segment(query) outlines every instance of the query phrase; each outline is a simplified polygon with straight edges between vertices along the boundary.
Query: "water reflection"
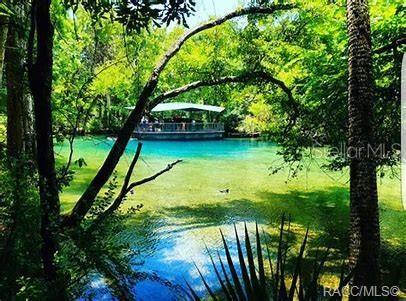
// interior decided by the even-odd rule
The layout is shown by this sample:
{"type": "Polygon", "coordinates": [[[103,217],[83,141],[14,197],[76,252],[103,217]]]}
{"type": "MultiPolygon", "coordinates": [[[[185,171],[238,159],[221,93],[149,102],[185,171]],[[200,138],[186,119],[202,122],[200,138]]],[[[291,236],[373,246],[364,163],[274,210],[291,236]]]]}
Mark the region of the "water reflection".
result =
{"type": "MultiPolygon", "coordinates": [[[[185,280],[201,295],[205,294],[205,289],[195,266],[196,265],[205,276],[206,280],[212,287],[217,288],[219,286],[206,250],[206,246],[214,255],[218,249],[223,256],[221,237],[217,226],[201,227],[197,229],[191,229],[187,227],[168,225],[157,230],[159,239],[155,251],[143,257],[144,264],[133,266],[138,271],[153,275],[159,275],[159,278],[167,280],[172,285],[169,286],[161,282],[152,283],[151,279],[139,280],[135,287],[135,291],[141,300],[179,300],[179,298],[185,298],[185,291],[178,287],[186,287],[185,280]]],[[[221,229],[225,235],[229,238],[230,250],[234,260],[238,260],[232,224],[222,225],[221,229]]],[[[244,223],[240,222],[236,224],[239,233],[243,233],[244,223]]],[[[254,223],[246,224],[250,229],[255,227],[254,223]]],[[[218,257],[213,255],[216,264],[218,264],[218,257]]]]}
{"type": "MultiPolygon", "coordinates": [[[[206,246],[211,253],[217,266],[219,266],[217,250],[225,263],[226,261],[220,234],[220,228],[216,226],[200,227],[192,229],[186,225],[177,225],[163,224],[161,219],[153,216],[150,222],[142,222],[135,220],[130,229],[135,233],[132,247],[137,255],[133,258],[132,266],[136,276],[132,291],[138,300],[191,300],[186,284],[186,280],[201,297],[205,294],[205,289],[197,270],[196,265],[200,270],[209,284],[213,289],[220,288],[206,249],[206,246]]],[[[99,275],[94,275],[85,295],[81,300],[91,299],[98,300],[115,300],[104,281],[99,275]]],[[[235,241],[234,226],[230,223],[220,227],[225,236],[234,262],[238,262],[238,256],[235,241]]],[[[244,232],[244,222],[239,222],[235,224],[241,240],[244,232]]],[[[247,223],[248,229],[255,230],[255,222],[247,223]]],[[[130,239],[128,232],[124,239],[130,239]]]]}

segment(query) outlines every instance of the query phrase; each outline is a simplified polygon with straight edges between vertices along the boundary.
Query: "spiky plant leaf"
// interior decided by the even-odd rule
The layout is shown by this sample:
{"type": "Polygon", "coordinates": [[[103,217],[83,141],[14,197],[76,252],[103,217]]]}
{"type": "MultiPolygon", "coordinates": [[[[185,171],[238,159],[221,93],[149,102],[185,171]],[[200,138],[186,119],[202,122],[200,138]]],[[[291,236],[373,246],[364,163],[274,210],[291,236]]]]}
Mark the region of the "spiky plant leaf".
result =
{"type": "Polygon", "coordinates": [[[208,284],[205,278],[201,272],[200,270],[194,262],[195,267],[197,270],[203,282],[205,287],[210,295],[214,301],[218,300],[217,299],[216,295],[214,293],[208,284]]]}
{"type": "Polygon", "coordinates": [[[227,285],[228,291],[229,291],[231,296],[233,300],[238,300],[237,296],[230,280],[228,276],[228,274],[226,270],[223,262],[219,253],[218,251],[217,253],[219,260],[222,271],[224,275],[225,280],[227,285]]]}
{"type": "Polygon", "coordinates": [[[231,273],[234,284],[235,289],[236,287],[237,294],[240,300],[245,300],[245,295],[240,282],[233,262],[231,256],[229,249],[223,234],[221,230],[220,230],[227,260],[228,265],[231,273]]]}
{"type": "Polygon", "coordinates": [[[317,294],[318,286],[318,281],[320,277],[321,272],[327,259],[329,253],[329,249],[328,247],[324,254],[320,260],[317,260],[317,255],[314,261],[314,266],[312,276],[308,285],[307,291],[307,295],[310,296],[317,294]]]}
{"type": "Polygon", "coordinates": [[[250,272],[251,282],[251,286],[253,290],[253,296],[254,300],[258,300],[260,299],[261,291],[261,287],[260,289],[258,278],[256,274],[256,268],[252,249],[248,232],[246,224],[244,224],[245,236],[245,244],[248,261],[248,267],[250,272]]]}
{"type": "Polygon", "coordinates": [[[264,262],[263,258],[261,242],[258,228],[258,224],[256,222],[256,240],[257,256],[258,262],[259,278],[261,293],[262,294],[264,298],[262,298],[266,300],[268,299],[267,294],[267,290],[265,273],[264,262]]]}
{"type": "Polygon", "coordinates": [[[283,238],[285,219],[285,214],[283,214],[281,219],[279,237],[278,243],[277,258],[275,276],[275,293],[276,295],[279,290],[279,280],[282,268],[283,259],[282,255],[283,243],[283,238]]]}
{"type": "MultiPolygon", "coordinates": [[[[271,285],[274,293],[273,296],[276,301],[277,297],[276,295],[277,289],[276,283],[275,274],[273,270],[273,264],[271,258],[271,254],[269,248],[270,241],[266,241],[267,244],[266,245],[267,255],[270,268],[271,276],[271,285]]],[[[264,234],[265,236],[265,233],[264,234]]]]}
{"type": "Polygon", "coordinates": [[[215,272],[217,278],[220,284],[222,290],[227,300],[232,300],[232,298],[220,275],[220,274],[215,264],[212,256],[207,247],[206,245],[206,250],[208,254],[215,272]]]}
{"type": "Polygon", "coordinates": [[[234,223],[234,228],[236,239],[237,249],[239,262],[242,276],[242,278],[248,300],[252,300],[253,298],[253,294],[252,287],[250,279],[248,275],[248,271],[245,262],[245,260],[240,242],[236,228],[235,224],[234,223]]]}
{"type": "Polygon", "coordinates": [[[186,280],[186,284],[189,289],[191,294],[194,301],[200,301],[200,299],[196,292],[195,291],[186,280]]]}
{"type": "Polygon", "coordinates": [[[293,300],[294,294],[295,293],[297,280],[299,276],[301,264],[303,257],[307,241],[309,230],[309,228],[307,228],[305,236],[300,248],[300,250],[297,259],[295,270],[292,277],[292,283],[289,292],[289,300],[293,300]]]}

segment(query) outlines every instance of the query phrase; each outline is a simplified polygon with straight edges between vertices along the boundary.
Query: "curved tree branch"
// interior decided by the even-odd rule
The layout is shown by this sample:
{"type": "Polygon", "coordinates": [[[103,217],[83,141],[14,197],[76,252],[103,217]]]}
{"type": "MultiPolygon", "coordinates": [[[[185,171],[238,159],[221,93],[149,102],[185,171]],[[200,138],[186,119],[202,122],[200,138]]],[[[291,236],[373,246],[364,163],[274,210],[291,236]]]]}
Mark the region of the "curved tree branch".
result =
{"type": "Polygon", "coordinates": [[[138,161],[141,151],[142,143],[138,143],[136,153],[129,167],[126,175],[124,181],[122,188],[119,194],[112,204],[95,219],[86,231],[90,232],[109,216],[117,210],[121,205],[125,199],[128,193],[129,193],[136,187],[145,184],[154,180],[158,177],[165,173],[170,171],[173,167],[179,163],[184,162],[181,160],[177,160],[172,163],[167,165],[167,167],[161,170],[153,175],[132,183],[130,184],[131,177],[133,173],[135,166],[138,161]]]}
{"type": "Polygon", "coordinates": [[[284,130],[284,134],[295,125],[299,116],[300,110],[299,104],[298,104],[293,96],[292,91],[284,82],[274,77],[270,74],[264,71],[251,71],[235,76],[225,76],[220,78],[197,81],[175,89],[171,90],[160,95],[153,99],[150,103],[148,111],[164,100],[172,98],[189,91],[203,87],[207,87],[216,85],[234,83],[249,83],[255,81],[260,81],[269,82],[276,85],[287,95],[291,109],[291,113],[288,118],[289,118],[287,125],[284,130]]]}
{"type": "Polygon", "coordinates": [[[154,107],[161,102],[167,99],[173,98],[179,95],[202,87],[206,87],[224,84],[235,83],[247,83],[255,81],[261,81],[268,82],[272,83],[276,85],[285,92],[288,97],[290,102],[294,103],[295,101],[293,97],[291,89],[287,87],[283,81],[277,79],[268,73],[264,71],[253,71],[251,72],[247,72],[239,75],[231,76],[226,76],[218,78],[213,78],[205,80],[196,81],[175,89],[171,90],[160,95],[154,98],[150,103],[149,108],[153,108],[154,107]]]}
{"type": "Polygon", "coordinates": [[[293,5],[285,4],[287,5],[274,5],[265,8],[261,7],[253,7],[237,10],[220,18],[199,26],[183,35],[162,58],[155,67],[149,79],[141,92],[136,105],[123,126],[118,135],[117,139],[102,166],[68,216],[64,218],[63,226],[71,227],[75,227],[82,221],[86,214],[90,209],[94,202],[95,198],[101,189],[108,180],[119,161],[130,139],[133,132],[140,121],[148,103],[149,99],[155,90],[158,83],[159,77],[165,67],[180,49],[185,42],[195,35],[203,31],[222,24],[227,21],[237,17],[253,14],[271,14],[276,11],[280,11],[292,9],[293,5]]]}
{"type": "Polygon", "coordinates": [[[154,71],[158,76],[163,70],[173,56],[175,56],[185,42],[193,36],[203,31],[217,26],[222,24],[231,19],[242,16],[256,14],[271,14],[279,10],[288,10],[294,8],[294,6],[290,4],[281,4],[279,5],[273,5],[269,7],[251,7],[239,9],[224,16],[215,20],[208,22],[189,31],[184,34],[172,47],[164,56],[160,62],[155,67],[154,71]]]}
{"type": "Polygon", "coordinates": [[[404,36],[394,40],[390,43],[374,50],[373,53],[376,54],[381,54],[392,50],[395,49],[400,46],[406,44],[406,37],[404,36]]]}
{"type": "Polygon", "coordinates": [[[132,183],[128,186],[126,192],[125,190],[125,194],[129,193],[131,190],[138,186],[145,184],[154,180],[161,175],[169,171],[176,165],[179,163],[183,162],[183,160],[176,160],[175,162],[168,164],[166,168],[165,168],[153,175],[149,177],[147,177],[143,179],[132,183]]]}
{"type": "Polygon", "coordinates": [[[128,192],[127,191],[135,166],[138,161],[141,151],[142,147],[142,143],[138,143],[136,152],[132,161],[129,167],[126,175],[124,181],[122,188],[119,194],[112,204],[94,220],[92,224],[88,230],[90,230],[101,223],[102,221],[116,210],[117,210],[123,201],[128,192]]]}

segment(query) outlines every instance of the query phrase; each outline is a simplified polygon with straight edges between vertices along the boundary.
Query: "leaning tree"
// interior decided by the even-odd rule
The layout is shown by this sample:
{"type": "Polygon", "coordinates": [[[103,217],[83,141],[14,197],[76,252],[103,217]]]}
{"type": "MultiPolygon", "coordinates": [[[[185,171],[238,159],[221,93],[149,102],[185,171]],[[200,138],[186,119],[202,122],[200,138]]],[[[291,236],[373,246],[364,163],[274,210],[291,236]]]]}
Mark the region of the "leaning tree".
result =
{"type": "MultiPolygon", "coordinates": [[[[115,169],[134,131],[146,109],[152,102],[156,103],[199,87],[235,82],[251,82],[255,80],[265,80],[278,86],[286,92],[289,98],[293,99],[291,91],[282,82],[263,72],[242,72],[236,75],[196,82],[155,97],[154,93],[158,84],[160,75],[168,63],[178,52],[186,41],[200,32],[222,24],[227,21],[237,17],[253,14],[271,14],[277,11],[291,10],[292,5],[277,4],[266,7],[251,7],[238,10],[218,19],[209,22],[189,31],[178,40],[156,65],[139,96],[135,107],[128,117],[119,133],[116,141],[100,169],[70,213],[61,218],[57,176],[55,165],[54,149],[52,131],[52,79],[54,31],[50,12],[51,0],[33,0],[31,4],[31,23],[28,40],[28,57],[27,61],[29,82],[34,102],[34,110],[36,131],[37,161],[41,209],[42,263],[49,290],[57,298],[64,299],[66,295],[63,289],[63,285],[59,279],[55,255],[58,249],[59,234],[64,231],[77,241],[77,231],[85,217],[91,209],[99,192],[107,182],[115,169]]],[[[185,18],[193,9],[194,1],[190,0],[167,1],[161,0],[161,6],[152,5],[149,1],[140,1],[130,7],[128,0],[95,2],[90,0],[65,0],[65,5],[75,11],[79,5],[91,13],[96,20],[111,13],[117,21],[126,26],[127,30],[138,30],[149,25],[151,21],[168,23],[172,21],[185,22],[185,18]]],[[[128,187],[134,187],[152,180],[161,174],[171,169],[177,161],[159,173],[141,181],[130,184],[126,180],[118,199],[100,216],[104,218],[116,210],[124,199],[124,195],[128,192],[128,187]]],[[[139,155],[138,150],[129,171],[130,176],[139,155]]]]}

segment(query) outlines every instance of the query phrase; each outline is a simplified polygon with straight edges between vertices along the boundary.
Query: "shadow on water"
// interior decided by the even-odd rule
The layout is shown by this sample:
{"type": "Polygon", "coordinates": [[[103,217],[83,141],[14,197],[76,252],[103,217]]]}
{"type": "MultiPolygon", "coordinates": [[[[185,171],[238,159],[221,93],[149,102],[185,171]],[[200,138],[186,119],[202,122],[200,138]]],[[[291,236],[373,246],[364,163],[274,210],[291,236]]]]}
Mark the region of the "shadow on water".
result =
{"type": "Polygon", "coordinates": [[[348,193],[347,189],[340,187],[334,187],[328,190],[306,191],[291,191],[287,193],[277,193],[266,191],[258,192],[261,201],[253,201],[246,199],[240,199],[221,202],[217,202],[213,204],[204,204],[166,208],[164,212],[170,219],[177,219],[184,221],[182,226],[174,231],[184,231],[187,229],[195,229],[210,226],[214,226],[219,227],[225,224],[229,224],[244,221],[258,222],[260,224],[277,226],[283,213],[292,217],[292,222],[311,229],[326,234],[324,243],[330,244],[334,238],[336,245],[341,251],[345,249],[348,224],[348,193]]]}
{"type": "MultiPolygon", "coordinates": [[[[215,286],[217,284],[205,250],[206,245],[213,251],[221,249],[219,229],[222,229],[229,241],[232,254],[236,256],[235,242],[232,228],[235,223],[241,234],[245,221],[252,232],[255,228],[255,222],[259,223],[261,228],[270,233],[271,241],[277,241],[277,233],[267,231],[277,229],[279,224],[282,213],[292,216],[292,222],[301,230],[309,226],[311,230],[318,234],[312,238],[312,243],[316,246],[323,246],[328,245],[337,250],[336,255],[340,259],[345,250],[348,209],[347,199],[348,195],[346,189],[340,188],[333,188],[329,190],[306,192],[293,191],[285,194],[279,194],[268,192],[259,192],[260,201],[254,201],[246,199],[231,200],[220,202],[186,206],[164,207],[160,213],[145,212],[129,227],[130,237],[134,236],[132,244],[136,254],[133,261],[133,267],[137,272],[152,275],[157,275],[169,283],[184,285],[185,278],[198,291],[203,293],[204,289],[194,266],[195,262],[207,276],[207,281],[215,286]]],[[[141,300],[177,300],[179,291],[164,285],[162,281],[153,281],[149,279],[139,280],[134,289],[138,296],[142,296],[141,300]]],[[[297,242],[303,239],[303,230],[296,235],[297,242]]],[[[338,267],[332,267],[330,272],[338,272],[338,267]]]]}
{"type": "MultiPolygon", "coordinates": [[[[252,234],[254,230],[256,221],[270,236],[271,245],[275,250],[281,214],[291,215],[293,238],[299,244],[303,238],[305,228],[309,227],[312,234],[309,241],[308,259],[315,257],[317,249],[329,246],[331,250],[329,254],[329,263],[323,272],[330,275],[339,275],[342,259],[346,257],[348,225],[348,190],[342,187],[333,187],[329,189],[310,191],[299,191],[295,190],[285,193],[276,193],[268,191],[258,191],[256,201],[245,199],[224,200],[219,202],[185,206],[164,207],[160,212],[145,210],[129,223],[128,230],[122,235],[131,245],[134,252],[132,266],[139,276],[133,289],[138,300],[181,300],[186,294],[184,289],[186,280],[202,295],[205,291],[194,264],[198,265],[210,284],[214,287],[218,285],[205,249],[206,244],[213,253],[217,250],[222,251],[219,228],[225,233],[233,257],[237,257],[233,227],[235,223],[239,232],[243,234],[243,228],[245,221],[252,234]]],[[[385,243],[383,247],[384,254],[383,265],[388,268],[384,276],[387,283],[404,285],[405,250],[401,247],[394,248],[385,243]],[[393,262],[393,256],[397,258],[398,262],[393,262]]],[[[386,208],[381,210],[386,219],[392,218],[394,223],[405,216],[400,212],[386,208]]],[[[295,256],[287,264],[293,267],[295,256]]],[[[297,249],[292,249],[292,255],[297,254],[297,249]]]]}
{"type": "MultiPolygon", "coordinates": [[[[148,267],[157,273],[180,284],[184,283],[184,277],[199,291],[204,292],[203,288],[194,266],[194,262],[198,263],[199,267],[208,274],[212,273],[207,255],[204,249],[207,244],[211,250],[221,249],[219,230],[221,228],[229,239],[231,250],[235,252],[235,241],[233,237],[232,225],[236,224],[241,234],[244,222],[248,223],[249,229],[254,230],[256,221],[269,234],[273,242],[277,242],[277,231],[282,213],[291,216],[295,239],[298,243],[303,239],[304,229],[309,227],[312,233],[309,243],[308,258],[315,257],[318,249],[330,247],[329,258],[330,263],[323,271],[328,274],[339,275],[342,259],[346,257],[348,242],[348,218],[349,214],[348,199],[348,190],[342,187],[334,187],[330,189],[311,191],[291,191],[287,193],[275,193],[267,191],[258,192],[259,201],[253,201],[246,199],[231,200],[220,202],[186,206],[176,206],[163,209],[161,213],[167,224],[158,229],[156,234],[159,240],[156,254],[152,255],[151,261],[145,259],[146,265],[140,268],[148,267]]],[[[384,241],[383,250],[389,257],[383,258],[383,265],[387,267],[384,282],[400,285],[404,284],[404,275],[402,271],[405,266],[405,248],[398,246],[394,248],[384,241]],[[397,255],[397,262],[392,262],[393,255],[397,255]]],[[[384,214],[386,219],[400,220],[404,213],[386,208],[384,214]]],[[[211,274],[208,278],[208,282],[216,283],[215,277],[211,274]]]]}

